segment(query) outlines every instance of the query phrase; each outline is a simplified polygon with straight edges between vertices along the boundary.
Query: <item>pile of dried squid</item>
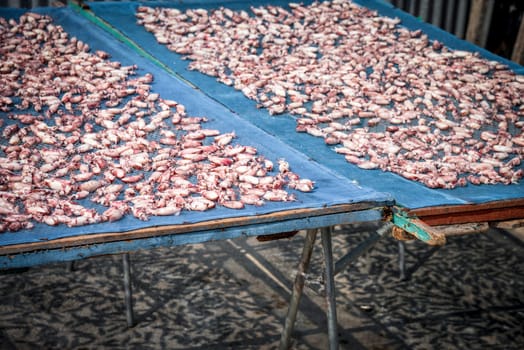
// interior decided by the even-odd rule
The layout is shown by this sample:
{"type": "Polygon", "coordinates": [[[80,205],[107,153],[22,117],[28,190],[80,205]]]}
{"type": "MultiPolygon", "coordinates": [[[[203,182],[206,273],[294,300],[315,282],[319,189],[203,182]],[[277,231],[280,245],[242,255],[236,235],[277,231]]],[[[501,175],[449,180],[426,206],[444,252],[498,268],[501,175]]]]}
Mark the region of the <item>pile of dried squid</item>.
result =
{"type": "Polygon", "coordinates": [[[153,75],[136,76],[137,66],[124,66],[102,51],[92,52],[87,44],[69,35],[48,16],[26,12],[18,20],[0,18],[0,109],[5,117],[0,122],[0,232],[34,228],[35,222],[51,225],[65,224],[70,227],[118,220],[129,214],[141,220],[147,220],[154,215],[178,215],[182,210],[203,211],[219,206],[240,210],[246,205],[262,206],[265,201],[291,201],[296,199],[293,190],[308,192],[314,189],[314,182],[291,171],[289,163],[280,158],[275,166],[271,160],[258,153],[255,147],[235,142],[235,131],[223,132],[205,127],[206,116],[188,116],[183,105],[152,92],[153,75]]]}
{"type": "Polygon", "coordinates": [[[324,138],[325,142],[349,162],[363,169],[379,169],[396,173],[410,180],[418,181],[431,188],[453,188],[470,184],[517,184],[524,172],[520,165],[524,154],[524,76],[516,74],[503,64],[485,59],[475,53],[450,49],[437,40],[432,41],[420,30],[410,30],[401,26],[400,19],[381,16],[348,0],[333,0],[305,5],[290,3],[288,8],[270,5],[251,8],[251,13],[221,7],[214,10],[137,7],[137,23],[153,34],[158,42],[191,61],[188,68],[216,77],[221,83],[232,86],[273,115],[288,113],[296,116],[296,131],[324,138]]]}

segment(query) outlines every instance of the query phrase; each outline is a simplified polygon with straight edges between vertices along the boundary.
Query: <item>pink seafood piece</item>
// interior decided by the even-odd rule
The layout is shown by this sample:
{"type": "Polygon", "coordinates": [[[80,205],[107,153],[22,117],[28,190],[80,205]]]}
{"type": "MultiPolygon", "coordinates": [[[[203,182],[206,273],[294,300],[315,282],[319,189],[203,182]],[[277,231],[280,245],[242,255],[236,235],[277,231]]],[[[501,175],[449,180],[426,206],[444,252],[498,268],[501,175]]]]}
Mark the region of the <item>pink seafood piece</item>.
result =
{"type": "MultiPolygon", "coordinates": [[[[73,227],[120,220],[129,214],[140,220],[148,220],[153,216],[179,215],[185,210],[199,211],[210,210],[218,205],[241,210],[245,204],[263,205],[262,195],[266,192],[273,175],[273,161],[266,159],[254,146],[239,143],[235,131],[223,131],[204,125],[209,122],[207,116],[192,116],[181,103],[164,97],[152,88],[153,74],[147,73],[139,76],[135,65],[125,66],[111,59],[108,53],[98,50],[91,52],[87,44],[69,35],[48,16],[27,12],[17,21],[0,18],[0,42],[4,48],[0,70],[1,90],[0,109],[8,117],[0,119],[0,232],[31,229],[35,222],[73,227]],[[255,197],[255,189],[262,193],[255,197]]],[[[293,197],[285,191],[288,180],[278,178],[278,195],[285,200],[293,197]]]]}
{"type": "MultiPolygon", "coordinates": [[[[136,14],[138,22],[156,37],[157,41],[190,60],[190,68],[214,77],[219,81],[240,91],[271,115],[286,113],[297,115],[296,131],[324,138],[325,143],[361,169],[378,169],[399,174],[421,174],[407,177],[431,187],[451,188],[480,183],[513,183],[522,177],[516,164],[495,165],[492,171],[481,174],[467,164],[486,162],[486,158],[471,156],[476,153],[498,159],[523,158],[522,142],[524,78],[501,63],[485,59],[476,53],[450,49],[440,42],[429,38],[422,30],[410,30],[402,26],[399,19],[381,16],[376,12],[348,1],[333,1],[313,2],[309,5],[290,4],[289,9],[271,5],[252,7],[250,13],[229,9],[203,10],[201,15],[195,16],[192,9],[174,12],[169,9],[140,6],[136,14]],[[278,23],[278,35],[273,35],[266,23],[278,23]],[[449,154],[457,158],[447,165],[444,161],[449,154]],[[307,18],[307,26],[295,27],[307,18]],[[213,35],[208,34],[209,27],[213,27],[213,35]]],[[[218,137],[215,142],[221,147],[231,141],[229,137],[218,137]]]]}

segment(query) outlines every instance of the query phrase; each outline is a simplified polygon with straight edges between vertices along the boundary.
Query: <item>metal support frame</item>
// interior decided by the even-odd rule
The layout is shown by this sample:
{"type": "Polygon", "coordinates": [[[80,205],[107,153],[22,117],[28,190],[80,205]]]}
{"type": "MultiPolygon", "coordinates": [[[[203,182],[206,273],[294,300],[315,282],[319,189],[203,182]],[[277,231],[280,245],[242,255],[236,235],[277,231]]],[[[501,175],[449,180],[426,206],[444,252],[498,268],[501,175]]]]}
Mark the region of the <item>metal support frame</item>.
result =
{"type": "Polygon", "coordinates": [[[287,315],[281,337],[279,348],[281,350],[287,350],[290,344],[291,334],[293,330],[296,319],[297,312],[305,281],[305,276],[308,270],[311,257],[317,233],[317,229],[312,229],[306,231],[306,237],[301,257],[297,271],[287,315]]]}
{"type": "MultiPolygon", "coordinates": [[[[365,241],[352,250],[335,263],[333,259],[332,246],[332,227],[325,227],[320,229],[324,260],[325,276],[324,274],[327,308],[326,313],[327,317],[328,329],[329,349],[334,350],[338,349],[339,343],[338,338],[336,306],[336,291],[334,278],[336,274],[340,272],[350,263],[362,255],[367,251],[389,232],[393,226],[392,222],[387,222],[365,241]]],[[[279,347],[280,350],[287,350],[290,345],[290,341],[296,319],[299,304],[305,282],[305,278],[309,265],[317,233],[317,230],[308,230],[303,248],[302,253],[294,283],[288,311],[281,336],[279,347]]]]}
{"type": "Polygon", "coordinates": [[[66,268],[67,272],[73,272],[75,267],[74,265],[74,261],[70,261],[66,262],[66,268]]]}
{"type": "Polygon", "coordinates": [[[338,350],[338,345],[337,316],[336,311],[336,298],[334,276],[334,265],[332,251],[332,240],[331,227],[325,227],[321,229],[321,238],[323,250],[325,274],[326,290],[327,316],[328,329],[329,347],[330,350],[338,350]]]}
{"type": "Polygon", "coordinates": [[[399,277],[401,281],[406,280],[406,272],[405,253],[405,245],[404,241],[398,241],[399,257],[399,262],[398,260],[399,266],[399,277]]]}
{"type": "MultiPolygon", "coordinates": [[[[128,327],[134,327],[134,320],[133,303],[132,296],[131,275],[130,260],[129,253],[122,254],[123,271],[124,293],[124,299],[126,311],[126,319],[128,327]]],[[[68,261],[66,264],[66,268],[67,272],[72,272],[74,269],[74,261],[68,261]]]]}
{"type": "Polygon", "coordinates": [[[344,256],[339,259],[335,264],[334,273],[336,275],[344,269],[352,262],[359,257],[365,253],[375,245],[380,240],[384,237],[386,233],[392,229],[393,225],[391,222],[387,222],[376,231],[372,233],[372,235],[363,242],[349,252],[344,256]]]}
{"type": "Polygon", "coordinates": [[[122,255],[123,269],[124,291],[124,295],[126,311],[126,318],[128,327],[134,327],[134,318],[132,296],[131,277],[129,253],[125,253],[122,255]]]}
{"type": "Polygon", "coordinates": [[[406,248],[405,242],[400,240],[398,245],[399,251],[399,276],[400,280],[404,281],[409,280],[414,273],[430,258],[442,247],[440,246],[432,246],[428,251],[423,254],[416,254],[416,261],[413,265],[408,268],[405,260],[406,254],[410,253],[406,248]]]}

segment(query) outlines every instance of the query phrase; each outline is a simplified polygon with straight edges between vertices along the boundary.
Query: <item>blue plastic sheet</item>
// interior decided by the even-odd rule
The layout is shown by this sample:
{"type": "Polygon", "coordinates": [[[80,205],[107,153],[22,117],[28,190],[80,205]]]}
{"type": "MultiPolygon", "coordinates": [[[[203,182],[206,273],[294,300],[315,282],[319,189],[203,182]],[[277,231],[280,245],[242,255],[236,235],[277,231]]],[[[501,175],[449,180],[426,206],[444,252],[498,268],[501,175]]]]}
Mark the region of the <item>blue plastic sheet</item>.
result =
{"type": "MultiPolygon", "coordinates": [[[[268,202],[262,207],[247,206],[240,211],[219,207],[203,212],[182,211],[179,216],[151,217],[149,221],[140,221],[129,215],[119,221],[69,228],[64,226],[54,227],[39,223],[31,230],[0,234],[0,246],[15,244],[36,242],[86,234],[110,232],[123,232],[142,228],[201,222],[216,219],[257,215],[302,208],[323,208],[339,204],[370,202],[370,207],[393,203],[391,196],[352,183],[347,179],[317,163],[273,136],[254,126],[212,99],[167,73],[147,59],[138,55],[112,36],[68,8],[62,9],[40,8],[32,11],[52,16],[55,23],[61,25],[69,34],[89,44],[91,50],[102,50],[110,53],[112,59],[120,62],[124,65],[138,64],[137,77],[151,72],[155,78],[152,87],[152,92],[159,92],[163,98],[174,100],[184,105],[188,116],[206,116],[208,120],[206,127],[218,129],[223,133],[234,131],[238,137],[233,142],[256,147],[259,153],[276,164],[278,159],[283,158],[289,162],[292,170],[305,178],[309,178],[316,182],[316,189],[308,194],[289,190],[297,196],[297,202],[268,202]]],[[[18,10],[6,9],[0,11],[0,17],[17,18],[24,11],[18,10]]],[[[1,111],[0,118],[7,118],[7,114],[1,111]]]]}
{"type": "MultiPolygon", "coordinates": [[[[256,103],[248,99],[240,92],[231,87],[218,83],[215,78],[187,69],[189,61],[181,59],[181,56],[168,50],[165,46],[157,43],[153,35],[136,24],[135,12],[138,5],[150,6],[175,7],[182,10],[190,8],[214,9],[221,7],[249,10],[251,6],[273,5],[286,6],[290,1],[272,0],[250,1],[224,1],[189,0],[181,2],[88,2],[92,11],[135,42],[178,74],[189,81],[211,97],[219,101],[245,119],[331,169],[353,181],[381,192],[391,193],[398,204],[413,209],[436,206],[472,203],[481,203],[499,200],[524,198],[524,183],[508,185],[484,185],[478,186],[470,185],[449,190],[443,189],[431,189],[419,183],[405,179],[397,174],[375,170],[363,170],[346,162],[344,158],[334,152],[320,139],[304,134],[294,132],[296,124],[292,116],[288,115],[273,117],[265,110],[256,108],[256,103]]],[[[438,40],[451,48],[476,52],[485,58],[503,63],[519,74],[524,74],[524,67],[498,56],[450,34],[432,25],[425,23],[385,2],[373,0],[357,0],[353,2],[377,11],[381,15],[400,18],[403,26],[413,30],[421,29],[432,40],[438,40]]],[[[313,1],[302,1],[299,3],[308,4],[313,1]]]]}

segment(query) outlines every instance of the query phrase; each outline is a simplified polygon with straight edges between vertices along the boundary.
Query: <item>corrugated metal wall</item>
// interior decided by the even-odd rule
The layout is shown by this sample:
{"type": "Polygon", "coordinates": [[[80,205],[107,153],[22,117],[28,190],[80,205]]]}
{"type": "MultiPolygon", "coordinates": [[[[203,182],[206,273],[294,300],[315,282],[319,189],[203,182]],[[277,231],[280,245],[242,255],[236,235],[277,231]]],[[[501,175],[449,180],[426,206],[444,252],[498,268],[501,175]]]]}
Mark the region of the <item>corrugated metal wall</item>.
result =
{"type": "MultiPolygon", "coordinates": [[[[40,7],[51,6],[62,6],[66,4],[68,0],[0,0],[0,7],[26,8],[40,7]]],[[[83,0],[85,1],[134,1],[132,0],[83,0]]],[[[77,3],[81,3],[82,0],[76,0],[77,3]]],[[[155,0],[150,0],[153,1],[155,0]]]]}
{"type": "MultiPolygon", "coordinates": [[[[468,40],[476,44],[509,59],[511,56],[518,30],[518,26],[524,16],[524,0],[506,0],[502,1],[486,0],[482,15],[482,19],[478,18],[470,24],[470,31],[475,32],[474,36],[467,32],[468,26],[468,21],[474,0],[383,0],[419,18],[423,21],[430,23],[445,30],[460,38],[468,40]],[[511,23],[515,24],[510,28],[511,23]]],[[[41,6],[58,6],[66,4],[68,0],[0,0],[0,7],[16,7],[29,8],[41,6]]]]}
{"type": "Polygon", "coordinates": [[[424,21],[439,27],[451,33],[460,38],[465,38],[471,0],[386,0],[386,1],[403,10],[419,18],[424,21]]]}
{"type": "Polygon", "coordinates": [[[53,0],[0,0],[0,7],[5,7],[26,8],[30,8],[44,6],[51,6],[49,5],[55,1],[53,0]]]}

